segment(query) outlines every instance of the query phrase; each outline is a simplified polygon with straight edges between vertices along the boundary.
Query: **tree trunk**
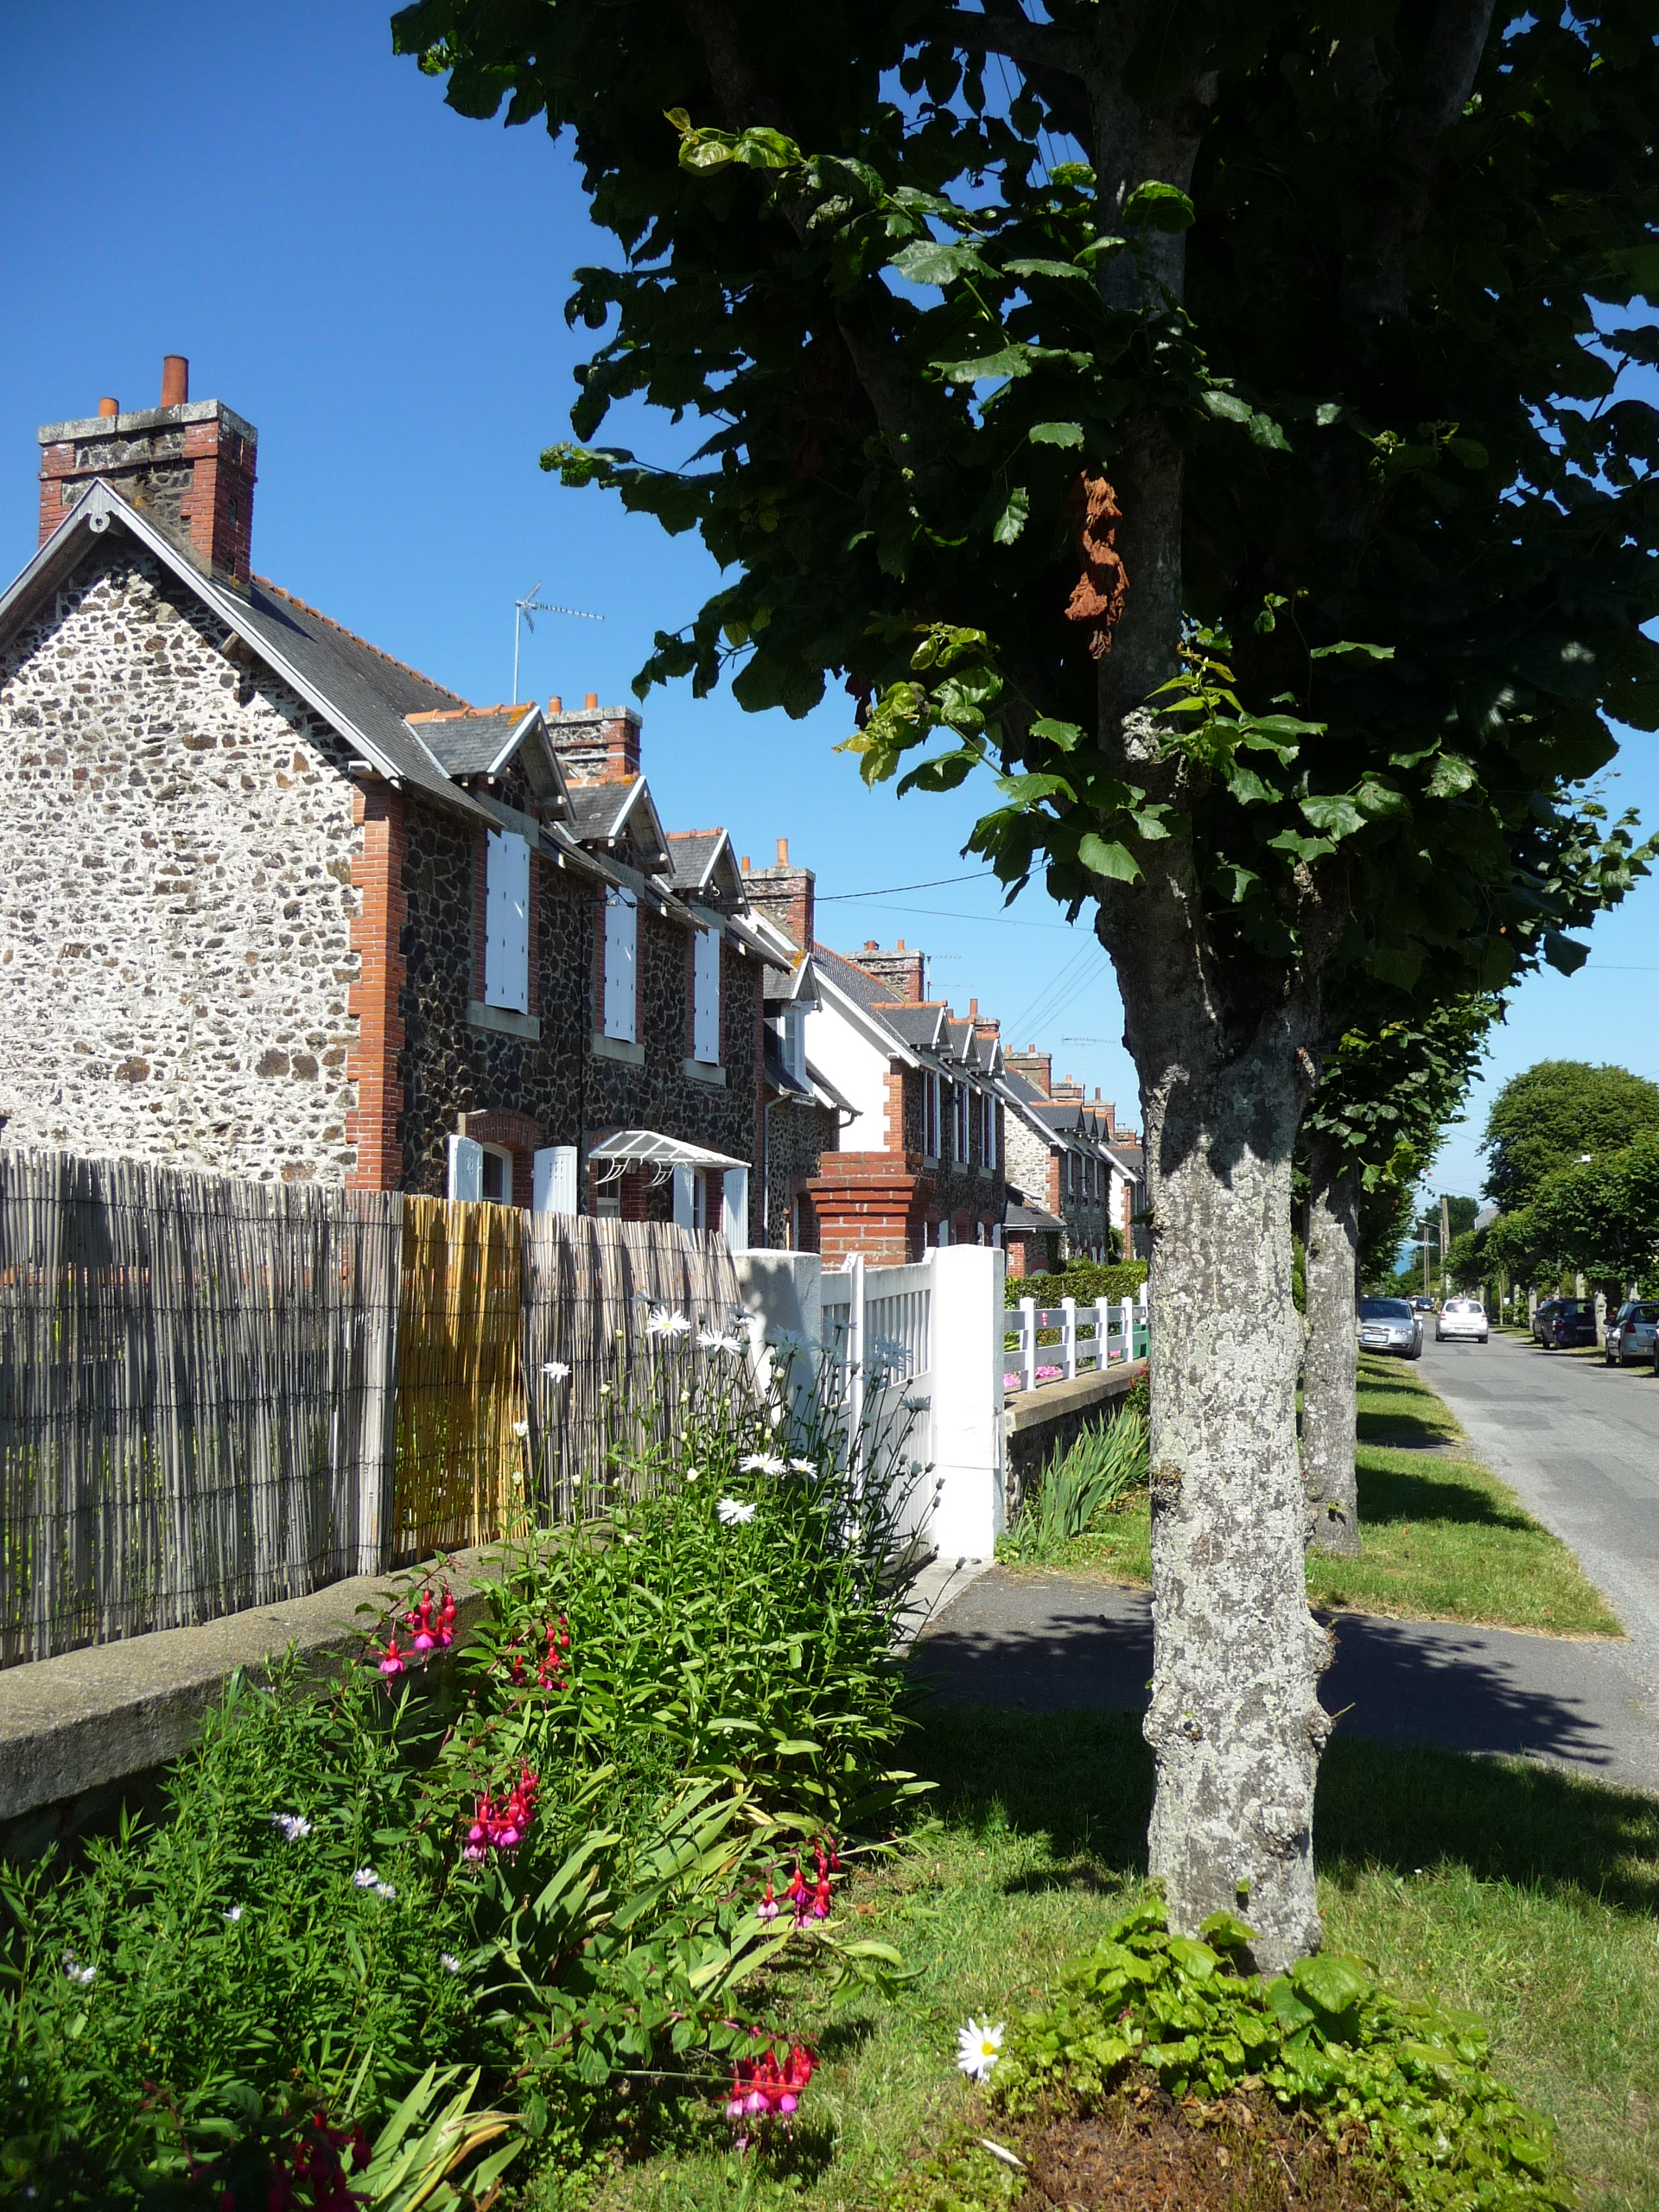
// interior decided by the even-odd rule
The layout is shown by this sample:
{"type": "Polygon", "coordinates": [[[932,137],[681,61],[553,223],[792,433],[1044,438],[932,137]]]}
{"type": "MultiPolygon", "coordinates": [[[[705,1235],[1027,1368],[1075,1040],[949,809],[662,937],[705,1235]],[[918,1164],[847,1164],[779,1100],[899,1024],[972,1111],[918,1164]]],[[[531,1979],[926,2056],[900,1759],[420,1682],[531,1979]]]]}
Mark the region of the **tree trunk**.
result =
{"type": "Polygon", "coordinates": [[[1357,1356],[1355,1305],[1359,1172],[1333,1144],[1316,1143],[1310,1163],[1306,1234],[1306,1332],[1305,1339],[1301,1463],[1311,1548],[1344,1557],[1362,1552],[1355,1469],[1357,1356]]]}
{"type": "MultiPolygon", "coordinates": [[[[1300,1325],[1291,1295],[1290,1176],[1293,1144],[1304,1098],[1292,1021],[1269,1015],[1246,1048],[1200,1064],[1191,1048],[1144,1090],[1152,1243],[1150,1281],[1154,1682],[1144,1732],[1156,1755],[1157,1791],[1149,1837],[1151,1872],[1163,1880],[1173,1925],[1195,1932],[1211,1912],[1231,1910],[1255,1929],[1257,1968],[1274,1972],[1319,1945],[1312,1849],[1313,1798],[1319,1757],[1331,1725],[1315,1694],[1330,1643],[1307,1609],[1304,1571],[1305,1513],[1294,1421],[1300,1325]]],[[[1131,1040],[1163,1026],[1129,1016],[1131,1040]]]]}

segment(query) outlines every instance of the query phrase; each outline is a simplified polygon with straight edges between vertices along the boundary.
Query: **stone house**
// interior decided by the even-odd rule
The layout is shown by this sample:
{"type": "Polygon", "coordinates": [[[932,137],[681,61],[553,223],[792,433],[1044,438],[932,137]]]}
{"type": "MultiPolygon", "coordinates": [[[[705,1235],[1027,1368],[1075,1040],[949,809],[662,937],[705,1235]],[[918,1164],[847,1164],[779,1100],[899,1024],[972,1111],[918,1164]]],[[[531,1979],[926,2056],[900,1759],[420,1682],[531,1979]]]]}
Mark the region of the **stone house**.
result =
{"type": "Polygon", "coordinates": [[[1007,1179],[1021,1212],[1006,1231],[1010,1274],[1037,1273],[1061,1266],[1070,1257],[1109,1260],[1115,1231],[1125,1255],[1131,1255],[1131,1223],[1139,1178],[1112,1141],[1112,1106],[1085,1098],[1081,1086],[1068,1078],[1056,1084],[1052,1078],[1052,1057],[1032,1047],[1006,1056],[1003,1090],[1007,1106],[1007,1179]]]}
{"type": "Polygon", "coordinates": [[[240,1176],[464,1196],[725,1228],[740,1243],[757,1234],[762,1198],[752,1173],[763,1109],[766,977],[790,963],[760,932],[723,830],[665,834],[639,766],[640,719],[627,709],[471,705],[251,571],[257,432],[218,401],[190,402],[185,364],[169,360],[160,406],[43,428],[40,550],[0,601],[0,836],[9,863],[0,896],[0,1141],[138,1157],[240,1176]]]}

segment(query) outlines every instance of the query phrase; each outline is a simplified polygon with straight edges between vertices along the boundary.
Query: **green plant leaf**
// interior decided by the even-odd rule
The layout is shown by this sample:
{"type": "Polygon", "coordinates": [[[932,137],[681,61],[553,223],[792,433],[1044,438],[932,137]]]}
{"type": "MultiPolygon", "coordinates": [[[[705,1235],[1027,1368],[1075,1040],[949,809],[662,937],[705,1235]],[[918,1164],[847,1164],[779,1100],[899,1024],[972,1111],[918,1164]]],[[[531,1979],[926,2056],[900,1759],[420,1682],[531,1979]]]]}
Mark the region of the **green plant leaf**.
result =
{"type": "Polygon", "coordinates": [[[1188,196],[1176,187],[1163,181],[1149,180],[1136,187],[1124,204],[1121,219],[1126,225],[1142,226],[1171,234],[1188,228],[1196,219],[1194,206],[1188,196]]]}
{"type": "Polygon", "coordinates": [[[1046,422],[1033,425],[1027,434],[1028,441],[1033,444],[1072,448],[1081,447],[1084,442],[1084,432],[1081,423],[1070,422],[1046,422]]]}
{"type": "Polygon", "coordinates": [[[993,530],[993,540],[999,544],[1009,544],[1016,541],[1022,533],[1029,516],[1030,504],[1028,493],[1024,486],[1014,486],[1010,492],[1006,504],[993,530]]]}
{"type": "Polygon", "coordinates": [[[1122,843],[1107,842],[1091,831],[1079,840],[1077,856],[1082,866],[1094,874],[1126,882],[1134,882],[1140,879],[1142,871],[1132,854],[1122,843]]]}

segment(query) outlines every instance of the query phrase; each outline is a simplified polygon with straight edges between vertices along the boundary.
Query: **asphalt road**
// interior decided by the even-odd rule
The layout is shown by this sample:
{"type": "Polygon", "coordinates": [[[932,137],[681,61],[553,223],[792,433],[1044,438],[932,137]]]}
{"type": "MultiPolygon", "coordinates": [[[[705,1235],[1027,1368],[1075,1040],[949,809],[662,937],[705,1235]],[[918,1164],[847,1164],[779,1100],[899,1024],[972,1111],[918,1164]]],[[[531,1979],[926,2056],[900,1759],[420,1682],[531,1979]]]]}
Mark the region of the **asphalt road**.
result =
{"type": "MultiPolygon", "coordinates": [[[[1332,1618],[1338,1653],[1320,1696],[1343,1731],[1382,1742],[1423,1742],[1460,1751],[1529,1757],[1609,1783],[1659,1792],[1659,1385],[1637,1370],[1619,1373],[1495,1337],[1487,1346],[1427,1345],[1421,1373],[1458,1414],[1479,1455],[1516,1489],[1529,1509],[1573,1547],[1631,1630],[1627,1642],[1567,1639],[1440,1623],[1397,1621],[1344,1612],[1332,1618]]],[[[914,1648],[913,1662],[942,1702],[1032,1709],[1144,1710],[1152,1665],[1152,1607],[1144,1591],[995,1567],[944,1596],[914,1648]]]]}
{"type": "Polygon", "coordinates": [[[1659,1696],[1659,1382],[1649,1368],[1609,1369],[1598,1358],[1543,1351],[1516,1338],[1494,1336],[1486,1345],[1427,1342],[1419,1372],[1454,1411],[1480,1458],[1515,1490],[1527,1509],[1570,1547],[1620,1616],[1630,1638],[1629,1660],[1650,1694],[1659,1696]]]}

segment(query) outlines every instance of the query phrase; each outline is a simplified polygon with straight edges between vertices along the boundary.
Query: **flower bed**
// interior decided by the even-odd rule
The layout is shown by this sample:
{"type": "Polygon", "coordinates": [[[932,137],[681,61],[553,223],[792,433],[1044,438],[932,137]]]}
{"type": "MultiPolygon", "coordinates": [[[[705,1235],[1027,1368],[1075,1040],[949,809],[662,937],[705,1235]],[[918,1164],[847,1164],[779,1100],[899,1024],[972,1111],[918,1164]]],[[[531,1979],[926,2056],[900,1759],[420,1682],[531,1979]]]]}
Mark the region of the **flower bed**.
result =
{"type": "Polygon", "coordinates": [[[902,1592],[889,1573],[898,1497],[884,1465],[855,1483],[821,1408],[798,1420],[732,1382],[701,1402],[671,1453],[602,1472],[605,1497],[637,1486],[643,1502],[572,1530],[529,1535],[505,1553],[486,1624],[437,1677],[427,1671],[454,1637],[442,1575],[419,1584],[365,1639],[362,1664],[323,1691],[283,1678],[268,1693],[239,1682],[170,1781],[164,1818],[91,1846],[79,1864],[5,1876],[0,2163],[8,2194],[59,2205],[405,2203],[429,2183],[486,2192],[498,2177],[579,2160],[597,2139],[639,2130],[663,2101],[691,2098],[753,2140],[787,2127],[812,2080],[814,2053],[779,2031],[766,2005],[771,1968],[789,1960],[841,1979],[886,1976],[894,1955],[849,1938],[838,1908],[845,1853],[885,1826],[911,1781],[892,1764],[904,1718],[892,1630],[902,1592]]]}

